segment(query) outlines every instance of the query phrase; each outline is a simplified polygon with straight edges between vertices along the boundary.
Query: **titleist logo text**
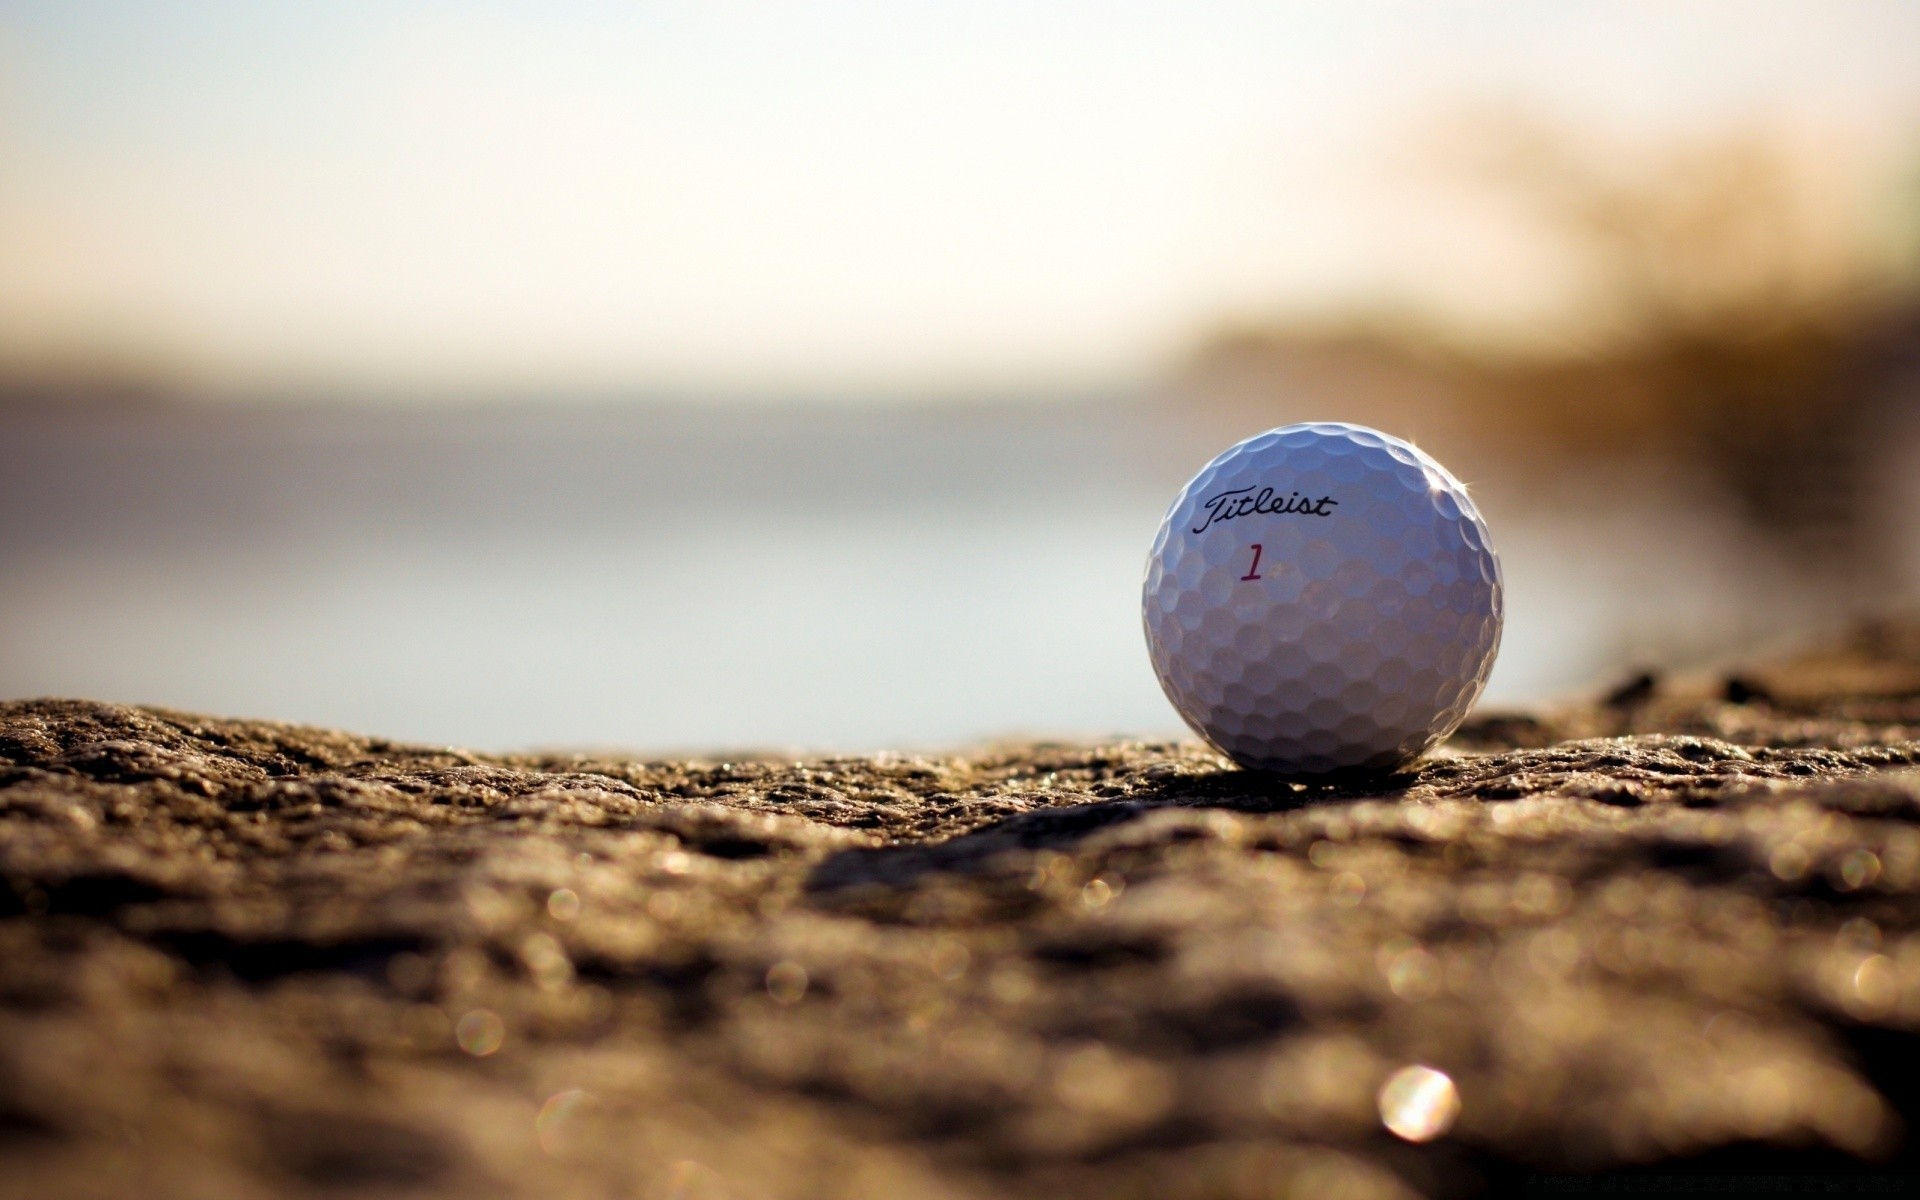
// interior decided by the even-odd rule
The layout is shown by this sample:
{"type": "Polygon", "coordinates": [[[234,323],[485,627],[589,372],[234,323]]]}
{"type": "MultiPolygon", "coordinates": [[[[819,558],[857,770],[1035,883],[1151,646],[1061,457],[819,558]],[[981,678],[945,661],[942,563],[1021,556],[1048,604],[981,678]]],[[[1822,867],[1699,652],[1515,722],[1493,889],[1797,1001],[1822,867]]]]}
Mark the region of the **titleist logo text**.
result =
{"type": "Polygon", "coordinates": [[[1338,502],[1326,495],[1316,499],[1293,492],[1282,496],[1269,487],[1260,488],[1256,494],[1250,486],[1220,493],[1202,502],[1207,515],[1191,532],[1197,534],[1214,524],[1246,515],[1263,514],[1295,514],[1327,517],[1338,502]]]}

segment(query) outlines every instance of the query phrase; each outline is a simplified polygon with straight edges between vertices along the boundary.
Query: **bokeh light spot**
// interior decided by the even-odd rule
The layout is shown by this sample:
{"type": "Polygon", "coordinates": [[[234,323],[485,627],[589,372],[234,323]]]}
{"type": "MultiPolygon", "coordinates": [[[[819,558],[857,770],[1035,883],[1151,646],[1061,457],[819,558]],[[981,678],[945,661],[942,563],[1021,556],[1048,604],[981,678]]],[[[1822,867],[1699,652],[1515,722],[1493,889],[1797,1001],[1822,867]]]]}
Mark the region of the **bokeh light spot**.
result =
{"type": "Polygon", "coordinates": [[[1412,1065],[1395,1072],[1386,1082],[1378,1096],[1380,1118],[1384,1126],[1395,1135],[1409,1142],[1422,1143],[1442,1136],[1451,1129],[1461,1110],[1461,1103],[1456,1086],[1447,1074],[1427,1066],[1412,1065]]]}
{"type": "Polygon", "coordinates": [[[1367,890],[1366,881],[1354,872],[1343,872],[1332,880],[1330,889],[1332,902],[1342,907],[1355,907],[1364,900],[1367,890]]]}
{"type": "Polygon", "coordinates": [[[770,997],[778,1004],[789,1005],[796,1003],[805,996],[809,987],[809,977],[807,972],[800,964],[790,961],[782,961],[769,968],[765,977],[765,986],[770,997]]]}
{"type": "Polygon", "coordinates": [[[552,918],[561,921],[571,921],[578,916],[581,908],[581,900],[577,893],[569,888],[562,887],[551,892],[547,901],[547,911],[552,918]]]}
{"type": "Polygon", "coordinates": [[[581,1089],[568,1089],[554,1094],[546,1100],[535,1119],[536,1137],[543,1152],[553,1156],[562,1153],[576,1113],[591,1097],[581,1089]]]}
{"type": "Polygon", "coordinates": [[[498,1015],[488,1009],[475,1009],[462,1016],[458,1022],[455,1030],[458,1043],[463,1051],[476,1057],[487,1057],[497,1052],[503,1044],[506,1030],[504,1023],[498,1015]]]}

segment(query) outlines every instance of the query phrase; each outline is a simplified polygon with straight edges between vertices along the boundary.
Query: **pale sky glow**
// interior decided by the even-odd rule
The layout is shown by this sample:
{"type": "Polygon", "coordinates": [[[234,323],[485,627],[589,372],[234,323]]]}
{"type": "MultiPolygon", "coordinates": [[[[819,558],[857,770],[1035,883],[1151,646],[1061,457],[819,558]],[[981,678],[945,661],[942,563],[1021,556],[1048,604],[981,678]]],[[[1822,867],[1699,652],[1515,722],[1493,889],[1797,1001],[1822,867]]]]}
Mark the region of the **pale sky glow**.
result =
{"type": "Polygon", "coordinates": [[[1409,185],[1410,140],[1450,108],[1491,100],[1519,104],[1628,136],[1778,119],[1815,131],[1866,171],[1906,145],[1920,115],[1920,4],[1883,2],[1356,3],[632,3],[130,3],[0,0],[0,356],[30,363],[108,355],[166,363],[216,387],[459,393],[476,389],[915,390],[1100,386],[1149,374],[1223,316],[1410,296],[1472,322],[1528,320],[1552,283],[1452,202],[1409,185]]]}

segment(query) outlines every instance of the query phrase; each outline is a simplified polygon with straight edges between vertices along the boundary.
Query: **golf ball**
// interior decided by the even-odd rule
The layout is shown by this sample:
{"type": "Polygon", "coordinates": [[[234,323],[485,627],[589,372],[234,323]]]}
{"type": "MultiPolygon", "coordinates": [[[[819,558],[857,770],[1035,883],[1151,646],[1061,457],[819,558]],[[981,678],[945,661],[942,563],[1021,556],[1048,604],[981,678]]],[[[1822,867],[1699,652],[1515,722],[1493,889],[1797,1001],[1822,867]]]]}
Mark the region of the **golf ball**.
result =
{"type": "Polygon", "coordinates": [[[1359,425],[1309,422],[1275,429],[1238,443],[1208,463],[1175,499],[1150,549],[1143,590],[1143,622],[1153,668],[1177,712],[1207,741],[1245,767],[1297,775],[1393,769],[1454,731],[1482,690],[1496,655],[1502,627],[1502,576],[1485,524],[1463,485],[1428,455],[1407,442],[1359,425]]]}

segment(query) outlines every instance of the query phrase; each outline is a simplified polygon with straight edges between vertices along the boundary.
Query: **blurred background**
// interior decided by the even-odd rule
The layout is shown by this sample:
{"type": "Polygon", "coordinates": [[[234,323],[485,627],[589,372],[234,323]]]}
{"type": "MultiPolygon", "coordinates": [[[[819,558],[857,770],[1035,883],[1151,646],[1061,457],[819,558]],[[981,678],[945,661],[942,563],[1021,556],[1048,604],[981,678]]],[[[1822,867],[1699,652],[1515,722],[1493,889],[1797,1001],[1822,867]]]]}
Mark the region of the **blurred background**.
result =
{"type": "Polygon", "coordinates": [[[1489,702],[1525,704],[1595,686],[1641,665],[1726,661],[1909,603],[1920,586],[1920,12],[1911,0],[995,3],[190,3],[0,0],[0,696],[69,695],[304,721],[477,747],[911,749],[1010,734],[1168,734],[1179,727],[1149,671],[1136,618],[1141,563],[1167,500],[1208,457],[1238,438],[1293,419],[1355,419],[1416,440],[1473,485],[1505,560],[1511,615],[1489,702]]]}

